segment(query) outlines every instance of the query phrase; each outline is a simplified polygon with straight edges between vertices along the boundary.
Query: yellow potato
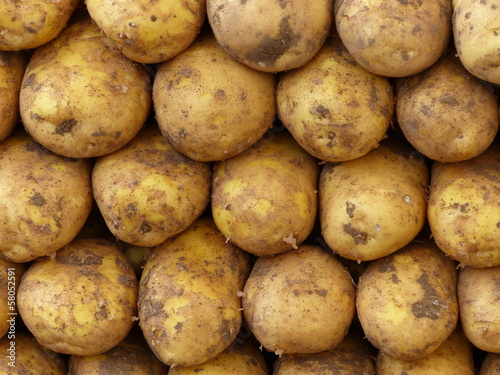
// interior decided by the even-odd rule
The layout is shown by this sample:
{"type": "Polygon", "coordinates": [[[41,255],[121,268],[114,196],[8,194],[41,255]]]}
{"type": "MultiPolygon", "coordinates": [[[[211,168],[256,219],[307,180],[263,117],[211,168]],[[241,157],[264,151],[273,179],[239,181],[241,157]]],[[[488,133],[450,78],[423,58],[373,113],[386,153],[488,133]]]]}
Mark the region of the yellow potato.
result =
{"type": "Polygon", "coordinates": [[[151,93],[149,76],[144,65],[134,63],[121,53],[117,44],[105,36],[91,20],[83,19],[71,24],[52,41],[36,49],[27,66],[20,93],[20,113],[24,126],[37,141],[55,153],[68,157],[81,158],[95,157],[107,154],[119,149],[129,142],[140,130],[149,114],[151,106],[151,93]]]}
{"type": "Polygon", "coordinates": [[[384,137],[391,122],[394,108],[394,97],[392,87],[388,79],[369,72],[356,62],[342,44],[341,40],[337,36],[329,39],[311,61],[302,67],[282,74],[278,83],[277,94],[278,115],[282,122],[289,130],[300,145],[311,154],[321,160],[334,162],[351,160],[364,155],[377,146],[384,137]]]}
{"type": "Polygon", "coordinates": [[[491,353],[487,353],[481,365],[479,370],[478,375],[498,375],[500,366],[500,353],[493,353],[489,352],[491,353]]]}
{"type": "Polygon", "coordinates": [[[59,156],[51,152],[36,142],[23,129],[18,129],[0,144],[0,211],[2,215],[0,219],[0,257],[18,263],[24,263],[49,254],[58,250],[72,240],[84,225],[92,206],[91,171],[92,165],[89,159],[72,159],[59,156]]]}
{"type": "Polygon", "coordinates": [[[10,340],[16,339],[15,338],[17,327],[17,319],[16,315],[18,311],[17,306],[17,292],[22,276],[28,266],[24,263],[14,263],[0,258],[0,338],[6,336],[10,340]]]}
{"type": "Polygon", "coordinates": [[[238,291],[242,290],[249,271],[249,255],[231,244],[226,242],[209,216],[203,216],[181,233],[154,248],[146,263],[140,280],[138,308],[141,328],[151,349],[162,362],[172,367],[186,367],[199,365],[214,358],[225,350],[237,336],[242,321],[241,300],[238,291]]]}
{"type": "Polygon", "coordinates": [[[373,261],[359,279],[356,300],[358,317],[366,337],[377,349],[391,357],[406,360],[421,359],[431,354],[450,336],[457,326],[459,310],[456,287],[457,277],[456,262],[448,258],[430,241],[414,241],[404,248],[381,259],[373,261]]]}
{"type": "Polygon", "coordinates": [[[37,1],[27,0],[5,1],[1,1],[1,11],[3,15],[0,19],[0,51],[17,51],[35,48],[44,44],[57,37],[66,25],[71,16],[79,4],[79,0],[39,0],[37,1]]]}
{"type": "Polygon", "coordinates": [[[134,61],[148,64],[157,63],[168,60],[179,53],[190,45],[200,31],[206,16],[206,7],[205,0],[171,0],[167,1],[133,0],[84,0],[91,17],[107,36],[119,44],[123,54],[134,61]]]}
{"type": "Polygon", "coordinates": [[[64,354],[86,356],[101,354],[111,349],[127,336],[135,321],[137,310],[137,279],[133,269],[125,255],[112,242],[94,238],[92,239],[76,239],[52,256],[43,258],[32,264],[24,274],[18,290],[17,302],[20,316],[25,324],[40,344],[49,349],[64,354]]]}
{"type": "Polygon", "coordinates": [[[270,132],[251,147],[235,157],[215,163],[211,207],[214,220],[221,233],[240,248],[258,256],[275,254],[295,248],[308,237],[314,226],[317,209],[317,181],[319,169],[316,159],[300,147],[288,132],[274,133],[270,132]]]}
{"type": "Polygon", "coordinates": [[[152,123],[142,129],[132,141],[121,149],[110,154],[97,158],[94,166],[92,178],[93,192],[97,204],[111,233],[120,240],[134,245],[150,247],[157,245],[185,229],[201,215],[208,203],[212,173],[210,164],[192,160],[178,152],[173,146],[164,139],[156,125],[152,123]]]}
{"type": "Polygon", "coordinates": [[[449,256],[465,265],[481,268],[486,267],[500,266],[500,196],[498,192],[500,188],[498,173],[500,166],[500,149],[497,144],[493,144],[484,152],[474,158],[463,161],[450,163],[434,162],[431,173],[431,182],[427,216],[430,228],[437,245],[449,256]]]}
{"type": "Polygon", "coordinates": [[[261,257],[256,260],[243,291],[243,311],[245,319],[254,335],[264,348],[277,354],[300,353],[314,353],[334,348],[343,340],[347,333],[355,314],[355,286],[346,268],[332,254],[318,246],[302,244],[298,248],[270,257],[261,257]]]}
{"type": "Polygon", "coordinates": [[[155,76],[153,88],[153,97],[156,119],[163,133],[178,150],[194,160],[203,161],[216,161],[226,159],[240,153],[256,142],[271,126],[275,118],[276,109],[275,98],[275,78],[273,74],[257,71],[235,61],[226,53],[211,34],[204,33],[189,48],[160,66],[155,76]]]}
{"type": "Polygon", "coordinates": [[[420,232],[426,219],[427,199],[426,190],[429,178],[429,172],[424,158],[417,152],[395,136],[384,140],[379,146],[360,158],[339,163],[326,163],[322,170],[319,185],[319,216],[323,238],[330,248],[343,257],[358,261],[367,261],[381,258],[405,246],[420,232]]]}

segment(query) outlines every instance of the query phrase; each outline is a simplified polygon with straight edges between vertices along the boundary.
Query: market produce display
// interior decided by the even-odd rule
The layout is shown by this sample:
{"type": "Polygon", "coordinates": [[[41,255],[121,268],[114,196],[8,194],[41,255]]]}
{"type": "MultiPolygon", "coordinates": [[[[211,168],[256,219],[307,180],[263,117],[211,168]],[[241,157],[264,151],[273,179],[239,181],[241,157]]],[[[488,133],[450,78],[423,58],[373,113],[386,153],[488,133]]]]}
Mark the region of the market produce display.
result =
{"type": "Polygon", "coordinates": [[[0,362],[0,373],[226,375],[429,375],[497,375],[500,362],[500,54],[500,3],[496,0],[320,0],[36,0],[0,1],[0,362]]]}

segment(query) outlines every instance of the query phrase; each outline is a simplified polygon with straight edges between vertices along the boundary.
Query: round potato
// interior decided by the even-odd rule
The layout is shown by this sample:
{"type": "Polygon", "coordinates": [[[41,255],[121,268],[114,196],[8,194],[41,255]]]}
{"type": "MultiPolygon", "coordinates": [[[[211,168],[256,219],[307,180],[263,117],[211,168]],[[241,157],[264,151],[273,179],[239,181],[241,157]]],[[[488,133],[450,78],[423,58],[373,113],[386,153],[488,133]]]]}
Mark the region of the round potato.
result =
{"type": "Polygon", "coordinates": [[[243,311],[245,319],[254,335],[264,348],[279,355],[291,353],[313,353],[331,349],[337,346],[345,338],[355,313],[355,286],[346,268],[330,253],[318,246],[302,244],[298,248],[270,257],[259,257],[255,263],[243,291],[243,311]]]}
{"type": "Polygon", "coordinates": [[[427,198],[426,190],[429,179],[429,172],[424,158],[408,144],[391,136],[365,155],[356,159],[338,163],[326,163],[322,170],[319,185],[319,216],[321,229],[324,240],[332,250],[345,258],[357,261],[367,261],[381,258],[405,246],[420,232],[426,220],[427,198]]]}
{"type": "Polygon", "coordinates": [[[0,51],[17,51],[36,48],[56,38],[66,25],[79,3],[79,0],[43,0],[39,1],[25,0],[7,1],[3,0],[1,4],[1,11],[4,16],[0,18],[0,51]]]}
{"type": "Polygon", "coordinates": [[[394,108],[394,97],[392,87],[388,79],[369,72],[360,66],[350,55],[338,37],[331,37],[324,45],[311,61],[302,67],[282,74],[277,87],[277,105],[279,118],[305,150],[320,160],[335,162],[351,160],[364,155],[377,146],[384,137],[391,122],[394,108]]]}
{"type": "Polygon", "coordinates": [[[55,153],[68,157],[81,158],[97,157],[118,150],[130,141],[139,131],[149,115],[151,104],[150,78],[144,65],[134,63],[122,54],[117,44],[105,36],[91,20],[83,19],[71,24],[55,39],[49,43],[36,49],[30,60],[26,69],[20,93],[20,113],[24,126],[37,141],[55,153]]]}
{"type": "Polygon", "coordinates": [[[370,71],[377,74],[390,77],[399,77],[408,76],[421,72],[435,63],[447,47],[451,34],[452,0],[424,1],[370,0],[335,0],[335,21],[337,30],[347,49],[361,66],[370,71]]]}
{"type": "Polygon", "coordinates": [[[500,353],[500,299],[499,295],[500,287],[500,266],[485,268],[475,268],[468,266],[460,269],[458,281],[458,298],[460,310],[460,320],[464,333],[474,346],[484,351],[489,352],[500,353]]]}
{"type": "Polygon", "coordinates": [[[7,336],[9,340],[15,339],[16,333],[16,315],[18,311],[16,302],[17,296],[17,292],[22,276],[26,270],[27,266],[25,263],[15,263],[0,258],[0,338],[7,336]]]}
{"type": "Polygon", "coordinates": [[[91,169],[92,165],[90,160],[65,158],[51,152],[36,142],[22,129],[18,129],[0,144],[0,211],[2,215],[0,219],[0,257],[18,263],[24,263],[57,251],[72,240],[84,225],[92,207],[91,169]]]}
{"type": "Polygon", "coordinates": [[[474,158],[463,161],[446,163],[434,162],[431,171],[431,183],[429,196],[427,217],[434,240],[442,251],[463,264],[478,268],[500,266],[500,196],[498,192],[500,188],[499,172],[500,166],[500,149],[497,144],[493,144],[484,152],[474,158]]]}
{"type": "Polygon", "coordinates": [[[479,370],[478,375],[498,375],[500,367],[500,353],[493,353],[489,352],[491,353],[487,353],[481,365],[479,370]]]}
{"type": "Polygon", "coordinates": [[[25,273],[19,286],[17,302],[20,316],[25,324],[41,345],[56,352],[72,355],[89,356],[103,353],[111,349],[125,338],[133,326],[137,310],[137,278],[125,255],[113,244],[104,240],[94,239],[76,239],[52,256],[43,258],[32,264],[25,273]]]}
{"type": "Polygon", "coordinates": [[[91,17],[107,36],[119,44],[123,54],[134,61],[147,64],[158,63],[168,60],[182,51],[189,46],[198,34],[204,22],[206,15],[206,0],[171,0],[167,1],[133,0],[123,0],[117,1],[113,0],[85,0],[86,6],[91,17]]]}
{"type": "Polygon", "coordinates": [[[218,41],[233,58],[257,70],[269,72],[275,72],[289,70],[302,66],[310,60],[321,47],[330,32],[333,21],[333,0],[323,0],[308,1],[300,0],[275,1],[261,0],[244,1],[234,0],[207,0],[207,15],[214,34],[218,41]]]}
{"type": "Polygon", "coordinates": [[[270,132],[251,147],[235,157],[216,163],[214,169],[211,206],[214,220],[221,233],[240,248],[257,256],[277,254],[297,247],[311,232],[315,223],[317,208],[317,181],[319,173],[319,167],[316,160],[296,143],[288,132],[274,133],[270,132]]]}
{"type": "Polygon", "coordinates": [[[27,55],[23,52],[5,52],[0,50],[0,138],[0,142],[6,138],[12,131],[20,119],[19,104],[19,94],[24,73],[28,60],[27,55]]]}
{"type": "Polygon", "coordinates": [[[155,124],[147,124],[131,142],[121,149],[110,154],[97,158],[93,169],[92,182],[95,200],[110,231],[120,240],[134,245],[149,247],[157,245],[185,229],[199,217],[207,205],[209,200],[212,173],[211,166],[207,163],[193,161],[176,150],[164,138],[155,124]]]}
{"type": "Polygon", "coordinates": [[[185,367],[196,366],[214,358],[225,350],[237,336],[242,321],[241,298],[237,292],[242,290],[249,271],[249,255],[225,240],[209,216],[203,216],[180,234],[167,240],[153,249],[144,267],[140,282],[138,307],[141,328],[151,349],[162,362],[172,367],[185,367]]]}
{"type": "Polygon", "coordinates": [[[373,261],[359,279],[356,300],[358,317],[366,337],[380,351],[391,357],[404,360],[414,360],[423,358],[431,354],[450,336],[457,326],[459,309],[456,293],[457,271],[455,262],[447,257],[431,241],[423,242],[414,241],[402,249],[381,259],[373,261]]]}
{"type": "Polygon", "coordinates": [[[178,150],[192,159],[200,161],[219,161],[236,155],[255,143],[271,127],[276,115],[275,92],[276,81],[273,74],[257,71],[235,61],[223,50],[211,34],[203,34],[188,49],[161,65],[155,76],[153,88],[153,100],[156,118],[162,132],[178,150]]]}
{"type": "Polygon", "coordinates": [[[429,158],[442,162],[454,162],[470,159],[484,152],[491,144],[495,138],[499,125],[499,111],[498,102],[494,92],[466,70],[456,56],[450,52],[428,69],[421,73],[410,77],[401,78],[396,81],[396,116],[398,123],[406,138],[416,149],[429,158]]]}

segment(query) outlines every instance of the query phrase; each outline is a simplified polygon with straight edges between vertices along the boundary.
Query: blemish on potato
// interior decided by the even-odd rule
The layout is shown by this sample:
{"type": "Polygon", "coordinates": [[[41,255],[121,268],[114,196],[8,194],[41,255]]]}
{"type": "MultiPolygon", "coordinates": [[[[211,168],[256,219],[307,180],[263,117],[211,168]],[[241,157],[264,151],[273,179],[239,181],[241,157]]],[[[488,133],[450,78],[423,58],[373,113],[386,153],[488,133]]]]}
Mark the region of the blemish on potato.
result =
{"type": "Polygon", "coordinates": [[[367,232],[361,232],[351,226],[350,222],[349,224],[344,224],[343,227],[344,232],[353,237],[354,241],[356,245],[361,244],[366,244],[368,235],[367,232]]]}
{"type": "Polygon", "coordinates": [[[429,278],[428,274],[424,273],[416,280],[420,284],[424,291],[424,295],[422,299],[412,304],[412,312],[416,318],[420,318],[425,317],[434,320],[440,318],[441,310],[446,307],[440,300],[437,292],[433,286],[429,282],[429,278]]]}
{"type": "Polygon", "coordinates": [[[356,207],[357,206],[353,203],[348,201],[346,203],[346,213],[348,214],[349,218],[353,218],[353,213],[356,207]]]}
{"type": "Polygon", "coordinates": [[[75,126],[77,124],[77,120],[73,119],[69,119],[60,123],[60,124],[56,126],[55,133],[61,135],[70,132],[74,125],[75,126]]]}
{"type": "Polygon", "coordinates": [[[30,203],[36,206],[41,206],[45,204],[46,202],[46,201],[40,193],[35,193],[30,199],[30,203]]]}

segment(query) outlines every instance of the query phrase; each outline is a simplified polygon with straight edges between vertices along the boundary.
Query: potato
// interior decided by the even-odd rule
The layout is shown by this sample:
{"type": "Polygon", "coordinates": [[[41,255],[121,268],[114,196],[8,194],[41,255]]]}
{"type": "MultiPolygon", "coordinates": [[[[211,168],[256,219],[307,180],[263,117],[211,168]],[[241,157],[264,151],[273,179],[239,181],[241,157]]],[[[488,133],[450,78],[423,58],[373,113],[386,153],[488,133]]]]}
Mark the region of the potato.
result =
{"type": "Polygon", "coordinates": [[[447,47],[451,34],[451,28],[452,0],[425,1],[345,0],[335,0],[335,22],[337,30],[347,49],[362,67],[374,73],[385,76],[394,77],[408,76],[421,72],[435,63],[447,47]]]}
{"type": "Polygon", "coordinates": [[[265,359],[262,353],[253,341],[236,338],[228,348],[214,358],[206,362],[196,366],[186,367],[176,367],[170,368],[168,375],[196,375],[200,374],[207,375],[267,375],[268,371],[265,359]]]}
{"type": "Polygon", "coordinates": [[[6,138],[12,131],[20,119],[19,106],[19,94],[24,73],[28,60],[27,55],[23,52],[5,52],[0,50],[0,134],[0,142],[6,138]]]}
{"type": "Polygon", "coordinates": [[[30,0],[18,0],[14,1],[2,1],[2,14],[9,16],[0,17],[0,51],[17,51],[36,48],[56,38],[66,25],[71,16],[79,4],[79,0],[44,0],[35,2],[30,0]]]}
{"type": "Polygon", "coordinates": [[[92,165],[90,161],[85,159],[72,159],[59,156],[51,152],[36,142],[23,129],[18,129],[0,144],[0,211],[3,215],[0,219],[0,257],[18,263],[24,263],[49,254],[58,250],[72,240],[84,225],[92,206],[91,171],[92,165]]]}
{"type": "Polygon", "coordinates": [[[396,81],[397,100],[396,105],[396,117],[399,125],[408,141],[420,152],[431,159],[443,162],[454,162],[470,159],[484,152],[491,144],[495,138],[499,125],[499,111],[498,102],[494,92],[466,70],[455,55],[451,51],[430,68],[421,73],[411,77],[401,78],[396,81]]]}
{"type": "Polygon", "coordinates": [[[174,1],[124,0],[118,1],[84,0],[91,17],[107,36],[119,44],[123,54],[134,61],[147,64],[158,63],[170,59],[188,47],[200,31],[206,16],[206,7],[205,0],[178,0],[174,1]]]}
{"type": "Polygon", "coordinates": [[[119,240],[138,246],[155,246],[185,229],[199,217],[208,204],[212,173],[209,163],[196,162],[179,153],[164,139],[156,125],[152,123],[140,131],[132,141],[121,149],[110,154],[97,158],[93,171],[92,182],[94,197],[109,229],[119,240]]]}
{"type": "Polygon", "coordinates": [[[29,332],[20,331],[15,334],[15,339],[10,339],[5,335],[0,341],[0,349],[2,353],[0,357],[0,374],[12,375],[19,374],[33,375],[38,374],[63,375],[67,375],[67,365],[64,356],[48,349],[39,344],[29,332]]]}
{"type": "Polygon", "coordinates": [[[291,353],[313,353],[331,349],[339,345],[347,333],[355,313],[355,286],[347,270],[332,254],[315,245],[302,244],[298,248],[270,257],[261,257],[256,260],[245,286],[242,297],[244,318],[250,329],[264,348],[279,355],[291,353]]]}
{"type": "Polygon", "coordinates": [[[488,0],[453,0],[453,11],[452,18],[454,42],[460,60],[465,68],[474,75],[483,80],[497,84],[500,84],[500,58],[498,54],[498,20],[500,16],[500,9],[496,1],[488,0]]]}
{"type": "Polygon", "coordinates": [[[275,361],[273,375],[371,375],[375,375],[375,366],[368,343],[362,338],[361,333],[352,328],[339,345],[332,349],[316,353],[300,354],[284,354],[275,361]]]}
{"type": "Polygon", "coordinates": [[[356,300],[358,317],[366,337],[380,351],[391,357],[404,360],[414,360],[423,358],[431,354],[450,336],[457,326],[459,309],[456,293],[457,271],[455,262],[447,257],[430,241],[419,241],[415,240],[402,249],[381,259],[373,261],[359,279],[356,300]]]}
{"type": "Polygon", "coordinates": [[[257,70],[268,72],[275,72],[289,70],[302,66],[310,60],[321,47],[330,31],[333,20],[333,0],[321,0],[311,1],[297,0],[277,1],[259,0],[247,1],[207,0],[207,16],[215,36],[226,51],[237,60],[257,70]]]}
{"type": "Polygon", "coordinates": [[[153,91],[153,100],[156,118],[162,132],[178,150],[192,159],[200,161],[216,161],[226,159],[240,153],[256,142],[271,127],[276,115],[275,92],[276,81],[273,74],[257,71],[235,61],[222,49],[211,34],[205,33],[198,38],[189,48],[160,66],[154,80],[153,91]]]}
{"type": "Polygon", "coordinates": [[[394,106],[394,97],[392,87],[388,79],[366,71],[349,54],[338,37],[331,37],[324,45],[311,61],[302,67],[282,74],[277,87],[277,105],[279,118],[302,147],[318,159],[334,162],[351,160],[364,155],[377,146],[384,137],[391,122],[394,106]]]}
{"type": "Polygon", "coordinates": [[[376,148],[360,158],[339,163],[326,163],[322,170],[319,185],[319,216],[322,234],[325,241],[331,249],[343,257],[358,261],[367,261],[381,258],[396,251],[410,242],[422,230],[426,217],[426,190],[429,178],[429,172],[424,158],[411,147],[394,136],[390,136],[376,148]]]}
{"type": "Polygon", "coordinates": [[[137,309],[137,281],[134,272],[125,255],[112,243],[101,239],[76,239],[52,256],[43,258],[32,264],[25,273],[19,286],[17,302],[20,316],[25,324],[40,344],[49,349],[64,354],[86,356],[101,354],[111,349],[125,338],[133,326],[137,309]]]}
{"type": "Polygon", "coordinates": [[[0,338],[7,336],[8,340],[15,340],[18,310],[16,301],[17,297],[17,292],[22,276],[26,270],[27,266],[25,263],[15,263],[0,258],[0,338]]]}
{"type": "Polygon", "coordinates": [[[144,267],[140,282],[138,303],[140,323],[144,336],[155,355],[164,363],[172,367],[180,366],[184,367],[195,366],[213,359],[227,348],[237,336],[242,320],[241,299],[237,292],[242,290],[249,271],[249,255],[225,240],[209,216],[203,216],[180,234],[167,240],[153,249],[144,267]]]}
{"type": "Polygon", "coordinates": [[[484,152],[474,158],[464,161],[449,163],[434,162],[431,173],[431,182],[427,215],[430,228],[436,243],[443,252],[464,265],[481,268],[486,267],[500,266],[500,197],[498,193],[500,186],[499,174],[500,162],[500,148],[494,143],[484,152]]]}
{"type": "Polygon", "coordinates": [[[393,358],[381,352],[378,354],[376,363],[377,375],[398,375],[402,374],[411,375],[427,375],[431,374],[448,375],[475,375],[473,356],[473,347],[461,331],[455,331],[435,351],[422,359],[414,360],[404,360],[393,358]]]}
{"type": "Polygon", "coordinates": [[[460,310],[460,315],[461,325],[465,334],[474,346],[484,351],[491,352],[500,353],[500,299],[499,295],[500,287],[500,266],[485,268],[475,268],[467,266],[460,269],[458,281],[458,298],[460,310]]]}
{"type": "Polygon", "coordinates": [[[24,126],[37,141],[55,153],[68,157],[81,158],[95,157],[110,153],[124,146],[135,136],[143,125],[149,113],[151,105],[151,93],[149,79],[145,66],[134,63],[123,55],[115,42],[105,36],[91,20],[85,19],[72,23],[53,41],[36,49],[27,66],[20,92],[20,113],[24,126]]]}
{"type": "Polygon", "coordinates": [[[500,353],[487,353],[481,365],[479,370],[478,375],[498,375],[500,367],[500,353]]]}
{"type": "Polygon", "coordinates": [[[315,221],[317,209],[317,180],[319,173],[319,167],[316,160],[298,145],[288,132],[270,133],[251,147],[235,157],[215,163],[211,207],[214,220],[221,233],[229,240],[242,249],[255,255],[274,255],[297,247],[312,231],[315,221]]]}

